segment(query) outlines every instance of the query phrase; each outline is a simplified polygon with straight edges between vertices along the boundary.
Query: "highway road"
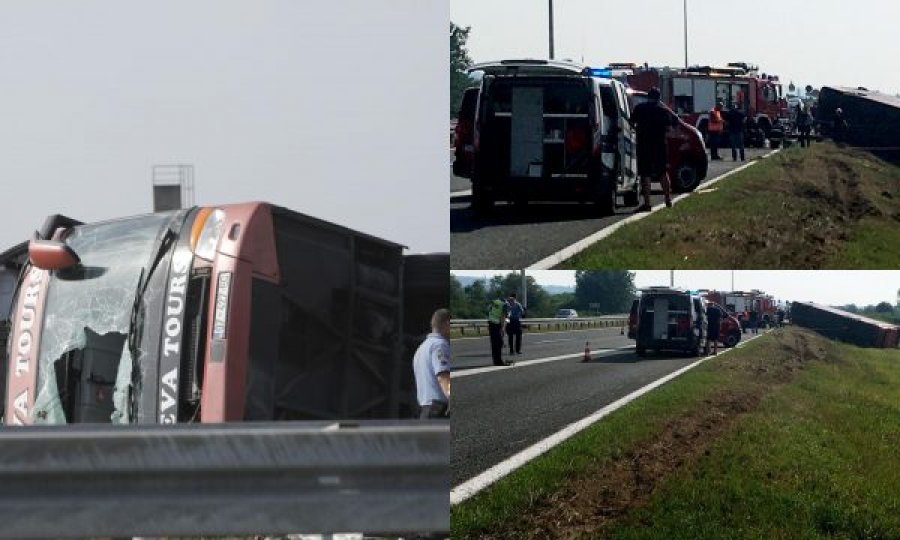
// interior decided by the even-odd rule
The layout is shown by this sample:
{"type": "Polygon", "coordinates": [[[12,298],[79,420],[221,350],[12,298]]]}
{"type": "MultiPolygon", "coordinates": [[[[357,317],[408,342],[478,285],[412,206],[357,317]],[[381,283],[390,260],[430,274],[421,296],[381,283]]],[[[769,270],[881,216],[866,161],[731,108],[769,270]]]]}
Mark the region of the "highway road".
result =
{"type": "MultiPolygon", "coordinates": [[[[450,187],[451,269],[516,268],[528,267],[566,247],[633,214],[634,207],[621,207],[614,216],[602,218],[596,216],[596,207],[592,204],[566,203],[532,203],[521,209],[505,203],[496,203],[493,216],[484,220],[478,220],[471,213],[470,196],[465,193],[472,187],[468,179],[456,177],[451,175],[450,187]]],[[[710,162],[710,169],[705,183],[741,165],[728,159],[710,162]]],[[[768,149],[747,149],[747,161],[768,153],[768,149]]],[[[662,192],[656,189],[652,197],[654,205],[663,202],[662,192]]],[[[730,150],[722,150],[722,156],[730,156],[730,150]]]]}
{"type": "Polygon", "coordinates": [[[492,367],[488,338],[453,339],[453,381],[451,464],[452,484],[456,486],[568,425],[651,382],[694,362],[696,358],[674,355],[652,355],[640,360],[634,352],[634,343],[615,328],[524,335],[523,355],[515,357],[518,362],[514,367],[492,367]],[[594,359],[589,363],[581,362],[586,340],[590,343],[594,359]]]}

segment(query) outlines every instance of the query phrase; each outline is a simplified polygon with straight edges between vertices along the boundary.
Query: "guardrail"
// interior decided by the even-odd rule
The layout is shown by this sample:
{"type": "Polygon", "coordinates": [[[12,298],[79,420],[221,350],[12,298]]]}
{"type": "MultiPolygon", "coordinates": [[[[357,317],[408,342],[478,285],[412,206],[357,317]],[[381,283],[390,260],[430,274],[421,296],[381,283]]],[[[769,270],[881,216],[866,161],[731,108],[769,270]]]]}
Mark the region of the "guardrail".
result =
{"type": "Polygon", "coordinates": [[[0,538],[179,536],[354,532],[396,534],[449,531],[449,422],[377,421],[354,425],[320,422],[295,422],[160,426],[109,426],[83,425],[0,428],[0,538]]]}
{"type": "MultiPolygon", "coordinates": [[[[527,318],[522,320],[523,329],[540,331],[552,329],[559,330],[565,330],[610,327],[621,327],[627,324],[628,316],[623,314],[594,317],[564,318],[527,318]]],[[[461,336],[465,336],[467,331],[471,334],[478,335],[487,334],[487,319],[458,319],[451,321],[451,329],[457,331],[461,336]]]]}

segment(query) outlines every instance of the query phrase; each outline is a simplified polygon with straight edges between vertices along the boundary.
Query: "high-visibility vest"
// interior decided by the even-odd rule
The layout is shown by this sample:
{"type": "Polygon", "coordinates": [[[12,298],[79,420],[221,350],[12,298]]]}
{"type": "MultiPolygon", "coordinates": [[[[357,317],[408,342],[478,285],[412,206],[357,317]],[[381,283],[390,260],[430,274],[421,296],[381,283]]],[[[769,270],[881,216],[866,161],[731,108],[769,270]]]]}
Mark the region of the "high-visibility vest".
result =
{"type": "Polygon", "coordinates": [[[724,131],[724,121],[720,111],[714,109],[710,111],[708,127],[708,132],[720,132],[724,131]]]}
{"type": "Polygon", "coordinates": [[[489,309],[488,316],[488,321],[496,324],[500,324],[503,317],[504,302],[496,298],[491,304],[489,309]]]}

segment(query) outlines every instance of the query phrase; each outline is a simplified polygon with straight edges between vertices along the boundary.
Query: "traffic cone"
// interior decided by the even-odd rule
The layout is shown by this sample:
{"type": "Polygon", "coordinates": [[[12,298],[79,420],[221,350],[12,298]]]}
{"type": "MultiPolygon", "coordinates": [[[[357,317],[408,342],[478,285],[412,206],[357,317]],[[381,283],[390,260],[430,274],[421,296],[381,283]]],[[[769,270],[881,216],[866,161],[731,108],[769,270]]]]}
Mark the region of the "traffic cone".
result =
{"type": "Polygon", "coordinates": [[[591,355],[590,347],[589,346],[589,342],[586,342],[584,353],[583,362],[589,362],[592,360],[591,355]]]}

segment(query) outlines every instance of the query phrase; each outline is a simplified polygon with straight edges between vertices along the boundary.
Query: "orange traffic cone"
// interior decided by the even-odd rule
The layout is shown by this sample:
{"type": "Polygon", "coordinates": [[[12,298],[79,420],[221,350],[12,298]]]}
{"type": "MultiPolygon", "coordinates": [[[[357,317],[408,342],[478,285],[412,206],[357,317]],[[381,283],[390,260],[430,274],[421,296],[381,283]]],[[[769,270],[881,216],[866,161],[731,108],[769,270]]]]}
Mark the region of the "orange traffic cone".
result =
{"type": "Polygon", "coordinates": [[[584,353],[583,362],[589,362],[592,360],[591,355],[590,347],[589,346],[589,342],[586,342],[584,353]]]}

